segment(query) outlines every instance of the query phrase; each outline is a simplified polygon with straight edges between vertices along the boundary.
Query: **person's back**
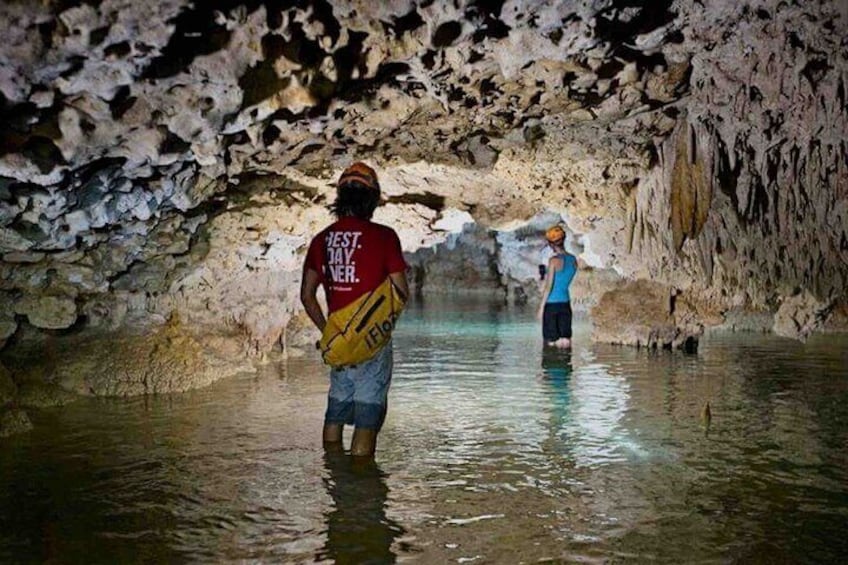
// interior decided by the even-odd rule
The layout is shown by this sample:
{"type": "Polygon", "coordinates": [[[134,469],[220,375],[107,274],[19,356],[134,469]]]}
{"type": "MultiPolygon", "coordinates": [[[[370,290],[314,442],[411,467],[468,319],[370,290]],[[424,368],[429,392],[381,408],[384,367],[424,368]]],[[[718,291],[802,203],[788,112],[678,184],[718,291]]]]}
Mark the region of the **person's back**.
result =
{"type": "Polygon", "coordinates": [[[546,302],[549,303],[570,303],[570,285],[577,271],[577,264],[574,256],[567,253],[560,253],[553,256],[555,260],[552,265],[554,272],[552,286],[546,302]]]}
{"type": "MultiPolygon", "coordinates": [[[[338,219],[312,239],[305,259],[301,289],[301,300],[310,318],[319,330],[323,331],[327,321],[317,298],[317,286],[324,285],[328,306],[328,316],[338,311],[338,316],[346,315],[343,309],[378,288],[388,278],[404,299],[409,294],[405,274],[406,266],[397,234],[390,228],[370,221],[379,201],[379,186],[374,169],[357,162],[343,172],[339,180],[337,197],[331,209],[338,219]]],[[[390,341],[364,362],[355,365],[333,368],[330,373],[331,380],[323,436],[325,446],[329,449],[342,449],[342,433],[344,424],[353,424],[355,429],[351,446],[351,455],[373,456],[377,436],[386,415],[387,399],[392,370],[392,346],[390,341]]]]}
{"type": "Polygon", "coordinates": [[[406,268],[396,233],[389,227],[353,216],[346,216],[340,218],[317,235],[312,241],[306,260],[308,267],[316,270],[327,294],[329,312],[337,311],[378,286],[392,273],[402,271],[406,268]]]}
{"type": "Polygon", "coordinates": [[[572,327],[572,319],[571,300],[569,287],[577,271],[577,262],[575,257],[564,251],[565,231],[559,226],[555,226],[546,231],[546,239],[554,254],[549,261],[544,284],[539,312],[539,317],[542,322],[543,338],[546,345],[562,348],[571,348],[572,327]]]}

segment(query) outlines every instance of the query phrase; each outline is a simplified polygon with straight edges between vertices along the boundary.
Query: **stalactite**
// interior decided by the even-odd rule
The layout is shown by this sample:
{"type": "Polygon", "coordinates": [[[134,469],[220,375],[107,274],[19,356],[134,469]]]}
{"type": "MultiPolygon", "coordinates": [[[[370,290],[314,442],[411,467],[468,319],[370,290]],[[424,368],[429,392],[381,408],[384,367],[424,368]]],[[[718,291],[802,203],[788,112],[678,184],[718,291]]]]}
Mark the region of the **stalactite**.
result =
{"type": "Polygon", "coordinates": [[[638,221],[638,210],[635,191],[631,191],[627,196],[626,223],[626,246],[628,253],[633,253],[634,239],[636,232],[636,228],[638,221]]]}
{"type": "Polygon", "coordinates": [[[708,177],[707,172],[711,167],[704,159],[705,147],[701,133],[694,126],[686,121],[676,135],[675,154],[671,172],[670,201],[671,225],[674,249],[680,251],[686,239],[697,239],[708,217],[712,196],[712,182],[708,177]]]}
{"type": "Polygon", "coordinates": [[[387,215],[410,231],[409,242],[433,241],[443,209],[452,207],[491,224],[524,221],[547,207],[570,213],[602,245],[597,260],[629,277],[637,273],[696,292],[726,308],[729,299],[775,307],[788,288],[803,286],[817,295],[846,294],[848,125],[844,44],[848,25],[837,2],[761,2],[771,17],[766,23],[741,4],[679,0],[665,22],[662,40],[615,18],[604,2],[585,3],[586,16],[563,27],[556,3],[530,2],[520,21],[491,20],[493,34],[474,32],[462,9],[444,1],[444,10],[410,10],[404,3],[371,3],[365,12],[333,0],[317,12],[299,4],[283,11],[259,2],[230,2],[216,11],[201,3],[178,0],[164,3],[106,4],[79,12],[65,2],[0,2],[0,14],[15,22],[0,45],[0,62],[15,61],[14,72],[0,73],[0,342],[28,323],[48,330],[129,326],[179,305],[209,327],[233,319],[249,328],[253,348],[271,347],[291,313],[278,303],[295,288],[303,240],[327,218],[323,205],[332,197],[332,173],[354,158],[367,158],[386,171],[387,215]],[[274,303],[267,328],[248,315],[255,302],[274,303]],[[245,297],[245,281],[261,280],[254,296],[245,297]],[[636,185],[625,195],[617,187],[636,185]]]}

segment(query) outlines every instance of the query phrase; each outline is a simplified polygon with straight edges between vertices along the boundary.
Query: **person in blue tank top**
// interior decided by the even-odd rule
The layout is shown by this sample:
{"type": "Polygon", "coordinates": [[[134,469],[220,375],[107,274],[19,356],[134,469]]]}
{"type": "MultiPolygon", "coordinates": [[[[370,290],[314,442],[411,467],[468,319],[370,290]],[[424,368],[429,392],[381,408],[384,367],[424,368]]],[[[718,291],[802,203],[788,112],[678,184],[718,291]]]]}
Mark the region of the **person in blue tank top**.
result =
{"type": "Polygon", "coordinates": [[[539,312],[539,318],[542,322],[543,339],[547,346],[562,348],[570,348],[572,333],[572,314],[569,287],[577,271],[577,258],[566,252],[564,248],[565,233],[562,227],[557,225],[547,230],[545,235],[549,245],[554,253],[548,264],[539,312]]]}

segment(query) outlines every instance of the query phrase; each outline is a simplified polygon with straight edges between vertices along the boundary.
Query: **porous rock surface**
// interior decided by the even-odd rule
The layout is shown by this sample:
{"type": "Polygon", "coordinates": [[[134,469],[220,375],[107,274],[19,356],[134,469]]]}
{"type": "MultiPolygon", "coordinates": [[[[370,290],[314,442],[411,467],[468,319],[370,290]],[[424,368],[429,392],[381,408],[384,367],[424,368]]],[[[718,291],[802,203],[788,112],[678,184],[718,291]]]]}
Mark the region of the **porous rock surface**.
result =
{"type": "Polygon", "coordinates": [[[6,367],[0,364],[0,409],[7,404],[11,403],[17,393],[17,387],[12,378],[11,374],[6,367]]]}
{"type": "Polygon", "coordinates": [[[26,342],[9,356],[9,363],[20,385],[17,401],[21,406],[34,407],[61,405],[73,400],[75,395],[126,396],[184,391],[209,384],[223,377],[250,369],[243,355],[235,355],[220,348],[215,339],[203,344],[189,331],[175,314],[164,324],[110,335],[103,333],[90,332],[51,341],[49,347],[40,349],[40,354],[26,348],[32,343],[26,342]]]}
{"type": "MultiPolygon", "coordinates": [[[[421,249],[408,255],[411,288],[414,293],[494,297],[519,304],[540,299],[543,283],[539,269],[540,265],[547,265],[552,253],[539,238],[548,226],[563,220],[559,214],[541,213],[515,229],[492,229],[475,224],[470,216],[453,219],[461,226],[449,234],[444,242],[421,249]]],[[[570,287],[572,310],[581,315],[593,308],[604,293],[625,284],[625,280],[611,268],[593,268],[578,258],[579,275],[574,279],[570,287]]],[[[566,241],[566,251],[578,257],[582,256],[584,248],[579,235],[569,231],[566,241]]]]}
{"type": "Polygon", "coordinates": [[[833,305],[820,300],[807,290],[784,300],[775,315],[773,327],[773,331],[778,335],[795,339],[805,340],[811,334],[825,324],[831,312],[833,305]]]}
{"type": "Polygon", "coordinates": [[[18,394],[18,388],[12,378],[12,375],[6,367],[0,364],[0,438],[2,438],[25,432],[31,429],[32,425],[27,414],[24,410],[17,406],[18,394]]]}
{"type": "Polygon", "coordinates": [[[22,433],[32,429],[32,424],[27,414],[24,410],[17,408],[10,408],[7,410],[0,409],[0,438],[22,433]]]}
{"type": "MultiPolygon", "coordinates": [[[[330,219],[324,207],[332,197],[332,181],[349,160],[363,157],[379,168],[386,203],[376,218],[397,227],[406,251],[432,247],[463,229],[451,219],[468,216],[481,226],[510,233],[549,213],[560,217],[579,241],[581,265],[628,279],[651,279],[709,305],[708,311],[772,311],[800,290],[828,303],[843,304],[848,286],[848,48],[848,5],[840,0],[731,2],[727,0],[664,0],[641,4],[616,0],[474,2],[348,2],[317,0],[296,3],[170,0],[158,2],[48,0],[0,3],[4,32],[0,55],[0,345],[12,350],[62,330],[80,340],[108,334],[118,339],[111,367],[174,350],[134,344],[139,328],[156,328],[176,312],[192,360],[203,342],[231,367],[275,349],[295,353],[312,340],[297,306],[298,270],[310,236],[330,219]]],[[[217,368],[151,383],[144,370],[111,371],[78,359],[76,375],[49,376],[80,392],[108,395],[184,389],[230,372],[217,368]]],[[[532,281],[535,259],[498,262],[497,278],[508,287],[532,281]]],[[[198,368],[182,356],[168,367],[198,368]]]]}
{"type": "Polygon", "coordinates": [[[592,312],[593,326],[592,340],[608,343],[655,349],[683,349],[691,351],[697,349],[698,340],[704,330],[703,320],[685,299],[675,295],[674,289],[662,284],[644,280],[636,280],[604,293],[592,312]]]}

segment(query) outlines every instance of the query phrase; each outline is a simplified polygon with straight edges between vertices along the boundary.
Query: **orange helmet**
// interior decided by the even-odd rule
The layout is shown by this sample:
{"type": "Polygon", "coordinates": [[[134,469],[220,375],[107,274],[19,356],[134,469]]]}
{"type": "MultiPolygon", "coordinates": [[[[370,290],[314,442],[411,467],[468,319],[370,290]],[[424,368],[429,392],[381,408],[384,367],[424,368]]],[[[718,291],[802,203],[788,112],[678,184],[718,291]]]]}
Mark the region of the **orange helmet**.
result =
{"type": "Polygon", "coordinates": [[[355,162],[344,170],[338,181],[339,188],[349,182],[357,182],[375,190],[379,190],[379,185],[376,172],[369,166],[362,162],[355,162]]]}
{"type": "Polygon", "coordinates": [[[553,243],[558,243],[564,240],[566,234],[563,228],[559,224],[551,227],[545,232],[545,236],[548,242],[553,243]]]}

